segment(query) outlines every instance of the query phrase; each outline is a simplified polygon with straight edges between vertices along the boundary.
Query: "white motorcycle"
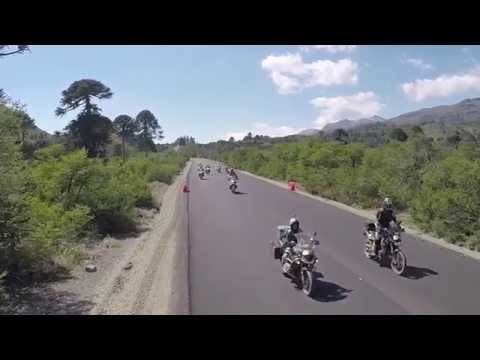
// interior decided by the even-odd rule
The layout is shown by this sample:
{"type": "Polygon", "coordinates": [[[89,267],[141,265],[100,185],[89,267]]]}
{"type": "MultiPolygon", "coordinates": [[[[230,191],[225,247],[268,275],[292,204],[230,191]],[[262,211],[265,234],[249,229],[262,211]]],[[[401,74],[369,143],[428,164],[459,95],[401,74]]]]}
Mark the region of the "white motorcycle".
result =
{"type": "Polygon", "coordinates": [[[229,188],[234,195],[237,191],[238,185],[237,186],[237,181],[235,179],[231,179],[230,182],[229,188]]]}
{"type": "Polygon", "coordinates": [[[314,284],[313,273],[319,260],[314,251],[316,245],[319,245],[319,241],[316,238],[316,231],[311,235],[302,233],[296,234],[297,243],[288,241],[288,234],[289,226],[278,226],[279,233],[278,246],[274,247],[274,258],[280,260],[282,273],[287,277],[291,278],[296,284],[307,296],[311,296],[313,292],[315,283],[314,284]]]}

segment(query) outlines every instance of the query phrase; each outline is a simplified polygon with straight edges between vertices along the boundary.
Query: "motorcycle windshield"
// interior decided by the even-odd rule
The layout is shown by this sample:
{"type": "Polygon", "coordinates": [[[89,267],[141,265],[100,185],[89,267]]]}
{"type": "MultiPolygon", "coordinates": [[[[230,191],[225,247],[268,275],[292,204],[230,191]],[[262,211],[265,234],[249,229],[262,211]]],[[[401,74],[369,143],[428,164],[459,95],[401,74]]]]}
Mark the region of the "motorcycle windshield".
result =
{"type": "Polygon", "coordinates": [[[314,246],[314,245],[311,240],[312,238],[316,238],[312,235],[314,234],[304,233],[298,233],[296,235],[298,242],[297,244],[299,248],[301,248],[303,250],[313,250],[314,246]]]}

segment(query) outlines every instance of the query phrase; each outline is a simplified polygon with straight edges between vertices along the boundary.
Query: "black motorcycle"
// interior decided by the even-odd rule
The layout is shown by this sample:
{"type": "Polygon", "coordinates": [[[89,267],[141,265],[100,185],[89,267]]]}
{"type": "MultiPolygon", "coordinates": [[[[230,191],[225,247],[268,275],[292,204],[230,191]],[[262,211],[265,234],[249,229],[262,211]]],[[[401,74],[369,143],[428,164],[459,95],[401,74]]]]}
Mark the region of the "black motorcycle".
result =
{"type": "Polygon", "coordinates": [[[375,238],[376,226],[374,223],[367,223],[363,233],[366,235],[367,239],[364,252],[366,257],[374,260],[378,262],[382,265],[387,265],[388,263],[395,274],[402,275],[406,268],[407,262],[406,257],[400,248],[401,238],[401,233],[406,231],[400,226],[401,222],[394,223],[387,229],[382,229],[380,235],[380,241],[375,238]]]}

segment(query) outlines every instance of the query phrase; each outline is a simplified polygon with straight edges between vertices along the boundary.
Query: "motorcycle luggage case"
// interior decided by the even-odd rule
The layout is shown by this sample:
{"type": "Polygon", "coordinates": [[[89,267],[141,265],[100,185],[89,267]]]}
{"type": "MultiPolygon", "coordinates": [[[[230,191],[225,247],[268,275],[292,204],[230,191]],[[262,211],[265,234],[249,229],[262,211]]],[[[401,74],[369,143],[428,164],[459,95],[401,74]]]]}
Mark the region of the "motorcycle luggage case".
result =
{"type": "Polygon", "coordinates": [[[367,223],[366,226],[366,230],[369,231],[376,231],[376,227],[374,223],[367,223]]]}
{"type": "Polygon", "coordinates": [[[273,250],[274,255],[274,259],[281,259],[282,255],[282,252],[280,247],[274,247],[274,252],[273,250]]]}

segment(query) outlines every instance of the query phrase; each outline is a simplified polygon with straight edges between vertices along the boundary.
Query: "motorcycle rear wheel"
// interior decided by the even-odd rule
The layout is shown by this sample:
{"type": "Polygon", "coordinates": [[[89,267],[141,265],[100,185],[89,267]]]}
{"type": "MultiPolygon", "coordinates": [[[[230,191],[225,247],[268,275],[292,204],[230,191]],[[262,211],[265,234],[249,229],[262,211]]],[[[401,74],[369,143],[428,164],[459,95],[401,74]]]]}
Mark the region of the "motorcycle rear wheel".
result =
{"type": "Polygon", "coordinates": [[[398,275],[402,275],[404,272],[406,267],[406,263],[407,263],[406,257],[402,251],[398,250],[392,255],[391,262],[390,266],[394,273],[398,275]]]}
{"type": "Polygon", "coordinates": [[[311,272],[306,270],[303,270],[302,273],[302,290],[307,296],[311,296],[313,289],[313,277],[311,272]]]}

